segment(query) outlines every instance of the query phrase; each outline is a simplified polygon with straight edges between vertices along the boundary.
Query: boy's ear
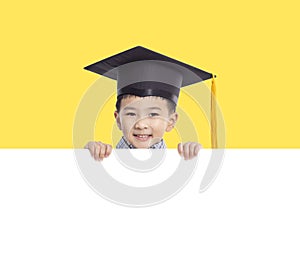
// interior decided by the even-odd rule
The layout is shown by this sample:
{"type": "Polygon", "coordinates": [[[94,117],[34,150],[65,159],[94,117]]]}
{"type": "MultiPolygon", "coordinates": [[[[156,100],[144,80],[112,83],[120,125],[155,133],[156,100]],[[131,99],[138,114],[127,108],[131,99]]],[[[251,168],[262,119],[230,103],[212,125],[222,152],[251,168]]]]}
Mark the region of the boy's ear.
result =
{"type": "Polygon", "coordinates": [[[174,127],[178,119],[178,113],[174,112],[174,113],[170,115],[168,125],[166,129],[166,132],[170,132],[174,127]]]}
{"type": "Polygon", "coordinates": [[[121,130],[121,126],[119,114],[116,110],[114,113],[114,117],[115,117],[118,128],[121,130]]]}

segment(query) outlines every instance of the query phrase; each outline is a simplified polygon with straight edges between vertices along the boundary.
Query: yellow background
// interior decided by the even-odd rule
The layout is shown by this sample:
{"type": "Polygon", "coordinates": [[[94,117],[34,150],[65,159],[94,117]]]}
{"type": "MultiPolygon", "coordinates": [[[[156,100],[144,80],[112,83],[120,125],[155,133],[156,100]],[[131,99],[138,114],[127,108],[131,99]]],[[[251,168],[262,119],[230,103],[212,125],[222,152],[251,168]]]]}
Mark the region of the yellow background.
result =
{"type": "MultiPolygon", "coordinates": [[[[42,147],[65,148],[72,147],[72,130],[75,113],[81,97],[98,76],[83,70],[84,66],[137,45],[141,45],[216,74],[218,100],[226,122],[226,148],[249,147],[300,147],[299,104],[300,95],[299,70],[300,51],[299,24],[299,4],[295,1],[226,1],[80,1],[55,1],[2,1],[0,11],[1,32],[0,127],[0,147],[42,147]]],[[[205,146],[209,146],[209,142],[204,135],[205,146]]]]}

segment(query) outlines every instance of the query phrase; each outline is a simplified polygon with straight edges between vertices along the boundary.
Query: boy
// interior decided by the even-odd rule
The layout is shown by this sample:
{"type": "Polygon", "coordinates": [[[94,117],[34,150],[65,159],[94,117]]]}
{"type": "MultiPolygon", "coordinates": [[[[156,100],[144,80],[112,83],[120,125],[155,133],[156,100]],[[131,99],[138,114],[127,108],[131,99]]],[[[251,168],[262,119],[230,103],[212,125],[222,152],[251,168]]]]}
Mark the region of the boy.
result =
{"type": "MultiPolygon", "coordinates": [[[[103,60],[86,67],[85,69],[117,80],[117,96],[116,110],[114,114],[118,127],[124,135],[115,148],[148,148],[159,149],[166,148],[163,138],[164,133],[171,131],[174,127],[178,118],[176,111],[176,106],[181,86],[186,86],[213,77],[208,73],[142,47],[136,47],[122,53],[103,60]]],[[[111,145],[100,142],[94,142],[90,141],[85,146],[96,160],[102,160],[110,155],[112,151],[111,145]]],[[[200,143],[192,142],[179,143],[177,148],[180,155],[187,159],[191,159],[197,155],[201,147],[200,143]]]]}
{"type": "MultiPolygon", "coordinates": [[[[117,109],[114,114],[118,127],[123,132],[123,136],[115,148],[148,148],[159,149],[166,148],[163,138],[164,133],[171,131],[174,127],[178,117],[178,115],[175,111],[175,105],[170,100],[155,96],[140,97],[133,95],[126,95],[119,100],[120,104],[117,103],[117,109]]],[[[110,155],[112,151],[112,146],[101,142],[88,142],[85,147],[90,150],[91,155],[93,156],[95,160],[102,160],[110,155]]],[[[178,153],[186,159],[191,159],[197,155],[201,147],[200,143],[192,142],[188,142],[183,144],[178,144],[178,153]]]]}

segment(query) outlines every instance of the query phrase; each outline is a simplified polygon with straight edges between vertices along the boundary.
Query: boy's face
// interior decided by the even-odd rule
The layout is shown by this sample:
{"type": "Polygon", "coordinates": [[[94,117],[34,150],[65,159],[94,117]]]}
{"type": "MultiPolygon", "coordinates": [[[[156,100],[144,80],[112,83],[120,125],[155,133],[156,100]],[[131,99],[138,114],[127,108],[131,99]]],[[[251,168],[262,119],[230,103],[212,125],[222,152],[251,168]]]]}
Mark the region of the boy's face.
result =
{"type": "Polygon", "coordinates": [[[159,142],[162,138],[165,132],[171,131],[177,120],[177,113],[170,114],[168,108],[167,101],[161,98],[153,96],[144,97],[130,96],[122,99],[119,113],[115,112],[115,116],[117,124],[120,130],[122,130],[124,136],[135,148],[148,148],[152,145],[159,142]]]}

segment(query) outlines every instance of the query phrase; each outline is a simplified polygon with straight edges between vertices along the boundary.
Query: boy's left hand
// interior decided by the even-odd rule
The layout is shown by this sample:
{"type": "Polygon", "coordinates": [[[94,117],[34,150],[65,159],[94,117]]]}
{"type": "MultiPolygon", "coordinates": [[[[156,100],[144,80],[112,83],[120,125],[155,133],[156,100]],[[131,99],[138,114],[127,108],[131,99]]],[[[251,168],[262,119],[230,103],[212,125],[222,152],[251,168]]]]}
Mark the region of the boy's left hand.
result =
{"type": "Polygon", "coordinates": [[[184,157],[185,160],[188,160],[193,158],[197,156],[199,152],[202,147],[201,144],[200,144],[196,142],[187,142],[185,143],[179,143],[177,148],[178,150],[179,155],[184,157]]]}

